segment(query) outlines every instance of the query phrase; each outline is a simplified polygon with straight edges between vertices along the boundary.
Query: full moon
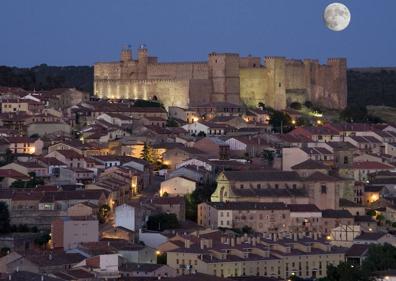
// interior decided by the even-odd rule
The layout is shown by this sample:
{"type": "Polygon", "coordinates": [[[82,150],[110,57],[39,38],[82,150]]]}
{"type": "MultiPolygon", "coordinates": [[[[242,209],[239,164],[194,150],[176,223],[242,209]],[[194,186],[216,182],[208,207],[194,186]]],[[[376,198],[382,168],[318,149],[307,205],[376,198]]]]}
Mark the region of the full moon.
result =
{"type": "Polygon", "coordinates": [[[325,23],[328,28],[333,31],[341,31],[347,28],[350,22],[351,18],[351,14],[349,10],[344,4],[338,3],[332,3],[325,8],[323,16],[324,20],[325,23]]]}

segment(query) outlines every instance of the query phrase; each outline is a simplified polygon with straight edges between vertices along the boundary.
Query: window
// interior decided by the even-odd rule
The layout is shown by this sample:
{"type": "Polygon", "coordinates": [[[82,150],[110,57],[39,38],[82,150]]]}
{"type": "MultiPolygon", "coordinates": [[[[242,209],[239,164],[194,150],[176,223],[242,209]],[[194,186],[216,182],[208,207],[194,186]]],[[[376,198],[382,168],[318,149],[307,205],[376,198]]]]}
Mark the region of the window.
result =
{"type": "Polygon", "coordinates": [[[322,194],[326,194],[327,193],[327,189],[326,185],[321,185],[321,192],[322,194]]]}

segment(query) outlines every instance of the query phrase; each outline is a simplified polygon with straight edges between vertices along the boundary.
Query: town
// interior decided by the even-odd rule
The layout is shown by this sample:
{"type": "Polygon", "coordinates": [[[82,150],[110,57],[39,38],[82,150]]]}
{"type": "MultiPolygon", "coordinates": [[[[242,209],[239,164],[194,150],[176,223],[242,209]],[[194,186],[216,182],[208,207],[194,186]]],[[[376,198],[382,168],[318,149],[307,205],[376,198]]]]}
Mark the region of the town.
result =
{"type": "Polygon", "coordinates": [[[170,105],[166,107],[157,99],[100,98],[74,88],[60,88],[47,91],[28,91],[20,88],[2,87],[0,91],[0,151],[1,155],[0,178],[0,271],[6,280],[61,280],[225,280],[310,280],[323,278],[340,265],[347,264],[351,274],[359,274],[358,268],[389,247],[396,245],[396,122],[357,122],[334,121],[334,114],[308,101],[291,103],[284,109],[276,110],[262,102],[250,107],[225,101],[213,102],[184,108],[170,105]]]}

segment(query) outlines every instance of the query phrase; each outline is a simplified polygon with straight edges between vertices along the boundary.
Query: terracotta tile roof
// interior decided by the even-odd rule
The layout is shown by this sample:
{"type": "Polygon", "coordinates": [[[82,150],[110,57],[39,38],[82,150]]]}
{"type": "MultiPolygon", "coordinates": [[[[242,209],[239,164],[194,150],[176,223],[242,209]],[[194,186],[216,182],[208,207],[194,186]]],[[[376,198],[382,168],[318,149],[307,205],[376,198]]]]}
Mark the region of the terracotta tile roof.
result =
{"type": "Polygon", "coordinates": [[[30,177],[17,171],[13,169],[0,169],[0,177],[9,178],[24,180],[26,180],[30,179],[30,177]]]}
{"type": "Polygon", "coordinates": [[[367,240],[376,241],[383,237],[384,236],[388,234],[384,232],[362,232],[362,234],[356,237],[355,240],[367,240]]]}
{"type": "Polygon", "coordinates": [[[216,209],[221,210],[287,210],[288,208],[285,203],[279,202],[268,202],[270,203],[264,202],[207,202],[207,203],[216,209]]]}
{"type": "Polygon", "coordinates": [[[363,161],[361,162],[354,162],[352,166],[353,169],[357,169],[376,170],[391,170],[395,168],[395,167],[388,164],[383,163],[379,162],[371,161],[363,161]]]}
{"type": "Polygon", "coordinates": [[[298,164],[291,167],[291,169],[296,170],[311,170],[324,169],[329,170],[330,168],[326,165],[321,162],[322,161],[311,160],[313,159],[309,159],[307,160],[302,162],[298,164]]]}
{"type": "Polygon", "coordinates": [[[227,179],[231,181],[287,181],[300,181],[300,177],[296,172],[292,171],[278,171],[258,170],[251,170],[247,171],[225,171],[223,172],[227,179]]]}
{"type": "Polygon", "coordinates": [[[67,150],[56,150],[59,154],[63,155],[66,159],[82,159],[85,157],[74,150],[70,149],[67,150]]]}
{"type": "Polygon", "coordinates": [[[184,204],[185,202],[185,201],[184,197],[174,196],[170,197],[156,197],[152,198],[152,204],[159,205],[175,205],[184,204]]]}
{"type": "Polygon", "coordinates": [[[349,257],[359,257],[367,255],[368,250],[370,245],[366,244],[353,244],[348,250],[346,253],[346,256],[349,257]]]}
{"type": "Polygon", "coordinates": [[[321,212],[321,211],[316,205],[312,204],[288,204],[287,206],[290,210],[290,212],[321,212]]]}
{"type": "Polygon", "coordinates": [[[322,217],[325,218],[353,218],[353,215],[347,210],[341,210],[325,209],[327,210],[322,210],[322,217]]]}
{"type": "Polygon", "coordinates": [[[341,179],[339,178],[324,174],[320,172],[315,172],[303,180],[307,181],[311,181],[315,182],[320,181],[328,181],[332,182],[336,181],[340,181],[341,179]]]}

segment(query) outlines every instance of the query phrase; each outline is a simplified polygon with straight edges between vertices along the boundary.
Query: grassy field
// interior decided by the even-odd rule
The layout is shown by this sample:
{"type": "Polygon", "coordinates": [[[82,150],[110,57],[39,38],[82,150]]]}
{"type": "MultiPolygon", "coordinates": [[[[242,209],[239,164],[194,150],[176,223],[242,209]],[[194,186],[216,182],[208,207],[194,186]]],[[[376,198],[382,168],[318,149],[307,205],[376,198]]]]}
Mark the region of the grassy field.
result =
{"type": "Polygon", "coordinates": [[[367,106],[368,113],[371,115],[376,116],[382,119],[387,122],[396,123],[396,107],[382,106],[375,106],[369,105],[371,106],[367,106]]]}

